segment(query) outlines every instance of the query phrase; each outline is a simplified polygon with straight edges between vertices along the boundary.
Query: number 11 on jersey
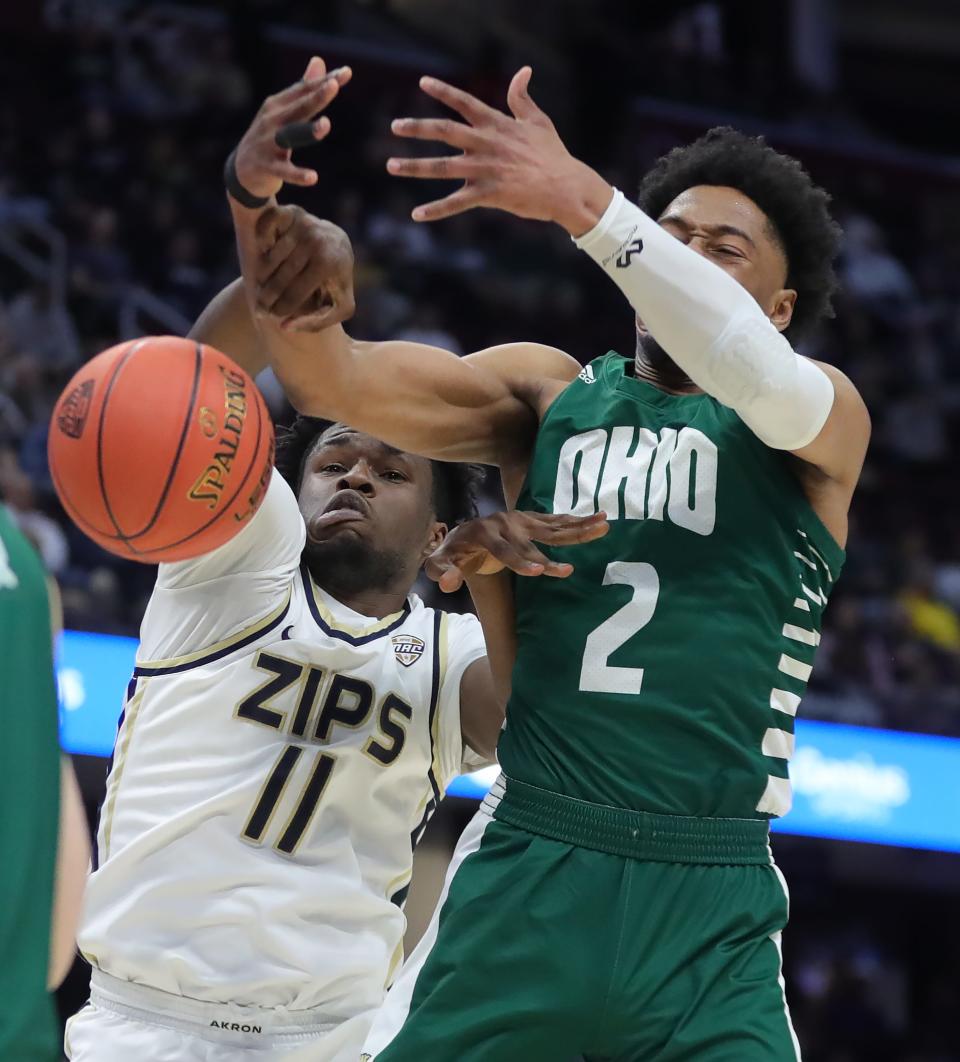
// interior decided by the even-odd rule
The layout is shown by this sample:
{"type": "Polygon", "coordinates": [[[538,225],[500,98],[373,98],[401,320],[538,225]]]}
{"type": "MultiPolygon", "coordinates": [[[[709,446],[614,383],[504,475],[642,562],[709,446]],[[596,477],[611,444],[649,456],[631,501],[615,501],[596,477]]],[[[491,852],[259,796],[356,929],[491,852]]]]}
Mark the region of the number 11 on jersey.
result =
{"type": "Polygon", "coordinates": [[[651,563],[616,561],[607,564],[602,585],[627,585],[633,589],[631,600],[615,612],[589,634],[586,640],[582,662],[579,689],[586,692],[626,694],[640,694],[645,669],[609,665],[607,661],[611,655],[651,621],[655,611],[660,587],[659,576],[651,563]]]}
{"type": "MultiPolygon", "coordinates": [[[[242,834],[244,839],[256,843],[261,841],[286,788],[290,775],[305,749],[296,745],[288,745],[278,758],[263,787],[242,834]]],[[[318,752],[310,776],[294,811],[274,846],[279,851],[289,855],[294,853],[311,820],[334,767],[335,757],[327,753],[318,752]]]]}

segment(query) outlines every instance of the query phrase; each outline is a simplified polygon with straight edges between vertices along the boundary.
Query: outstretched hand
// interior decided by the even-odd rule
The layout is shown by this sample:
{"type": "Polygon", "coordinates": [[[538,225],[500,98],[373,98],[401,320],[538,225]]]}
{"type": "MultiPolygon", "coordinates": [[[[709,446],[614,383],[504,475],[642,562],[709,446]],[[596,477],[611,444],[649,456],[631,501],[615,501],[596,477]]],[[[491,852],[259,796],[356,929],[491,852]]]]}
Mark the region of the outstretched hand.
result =
{"type": "Polygon", "coordinates": [[[476,575],[492,575],[507,568],[521,576],[544,576],[565,578],[573,572],[573,565],[551,560],[535,546],[535,542],[551,546],[564,546],[586,543],[604,536],[609,530],[605,512],[584,517],[512,510],[469,521],[453,529],[441,545],[426,561],[424,572],[446,592],[457,591],[466,579],[476,575]]]}
{"type": "Polygon", "coordinates": [[[318,175],[315,170],[294,165],[291,147],[281,147],[277,141],[277,133],[293,131],[296,146],[302,146],[303,139],[309,136],[314,141],[323,140],[331,130],[330,118],[321,114],[352,76],[350,67],[342,67],[328,73],[323,59],[314,56],[309,62],[302,80],[265,100],[237,147],[235,162],[237,177],[241,185],[254,196],[268,198],[277,194],[285,183],[308,187],[317,184],[318,175]]]}
{"type": "Polygon", "coordinates": [[[462,154],[427,158],[389,158],[387,171],[398,176],[440,180],[463,179],[464,184],[450,195],[415,208],[412,216],[415,221],[436,221],[476,207],[495,207],[520,217],[557,222],[576,236],[588,231],[598,220],[612,197],[612,189],[600,176],[569,153],[552,122],[528,94],[532,69],[526,65],[512,77],[507,96],[510,115],[491,107],[470,94],[432,77],[421,78],[420,86],[426,94],[448,106],[465,120],[460,122],[448,118],[432,119],[397,118],[392,124],[392,130],[399,137],[439,142],[460,150],[462,154]]]}

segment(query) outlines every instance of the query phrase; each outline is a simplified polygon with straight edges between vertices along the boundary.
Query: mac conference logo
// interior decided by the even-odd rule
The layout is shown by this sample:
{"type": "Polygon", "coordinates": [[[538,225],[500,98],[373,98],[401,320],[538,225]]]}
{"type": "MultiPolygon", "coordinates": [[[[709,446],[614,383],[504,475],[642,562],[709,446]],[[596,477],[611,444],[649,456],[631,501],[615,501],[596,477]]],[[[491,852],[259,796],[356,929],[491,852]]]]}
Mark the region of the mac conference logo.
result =
{"type": "Polygon", "coordinates": [[[425,642],[417,636],[409,636],[401,633],[391,638],[394,653],[398,661],[405,667],[410,667],[421,657],[425,649],[425,642]]]}

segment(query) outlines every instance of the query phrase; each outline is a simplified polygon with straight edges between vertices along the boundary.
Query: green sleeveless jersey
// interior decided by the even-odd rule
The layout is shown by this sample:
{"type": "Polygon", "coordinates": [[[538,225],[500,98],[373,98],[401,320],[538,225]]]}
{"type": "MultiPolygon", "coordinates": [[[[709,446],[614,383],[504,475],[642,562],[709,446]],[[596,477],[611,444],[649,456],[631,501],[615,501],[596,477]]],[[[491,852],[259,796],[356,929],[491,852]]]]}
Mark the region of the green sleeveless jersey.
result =
{"type": "Polygon", "coordinates": [[[824,607],[845,556],[810,507],[786,455],[764,446],[733,411],[706,395],[671,395],[633,377],[631,362],[612,352],[592,362],[550,407],[540,427],[518,509],[553,513],[607,513],[611,531],[593,543],[547,551],[576,568],[568,579],[516,578],[517,656],[507,723],[497,751],[506,776],[579,799],[635,810],[694,816],[765,817],[785,814],[791,804],[788,771],[796,710],[810,673],[824,607]]]}
{"type": "Polygon", "coordinates": [[[3,957],[0,990],[4,1008],[0,1020],[0,1058],[5,1062],[49,1062],[60,1057],[58,1028],[47,984],[53,891],[59,810],[59,778],[58,711],[52,659],[51,626],[46,579],[40,560],[0,504],[0,648],[2,652],[0,706],[3,741],[0,747],[0,805],[3,809],[0,843],[4,855],[0,865],[0,953],[3,957]]]}

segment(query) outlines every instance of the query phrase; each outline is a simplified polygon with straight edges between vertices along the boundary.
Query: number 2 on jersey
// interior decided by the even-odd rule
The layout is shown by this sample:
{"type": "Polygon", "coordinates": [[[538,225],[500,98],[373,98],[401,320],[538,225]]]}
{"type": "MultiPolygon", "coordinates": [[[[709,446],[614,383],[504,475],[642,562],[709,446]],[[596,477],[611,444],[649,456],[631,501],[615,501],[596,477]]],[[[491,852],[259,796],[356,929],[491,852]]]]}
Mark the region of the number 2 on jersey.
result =
{"type": "Polygon", "coordinates": [[[579,689],[586,692],[629,694],[640,694],[644,672],[643,668],[612,666],[606,663],[611,655],[651,621],[655,611],[660,587],[659,576],[651,563],[616,561],[607,564],[602,585],[627,585],[633,589],[631,600],[615,612],[588,635],[585,645],[580,676],[579,689]]]}
{"type": "MultiPolygon", "coordinates": [[[[288,745],[279,756],[264,785],[243,831],[243,838],[255,843],[261,841],[285,790],[290,776],[305,749],[296,745],[288,745]]],[[[311,820],[334,767],[335,757],[323,752],[318,752],[310,775],[294,811],[274,846],[278,850],[288,855],[293,854],[311,820]]]]}

